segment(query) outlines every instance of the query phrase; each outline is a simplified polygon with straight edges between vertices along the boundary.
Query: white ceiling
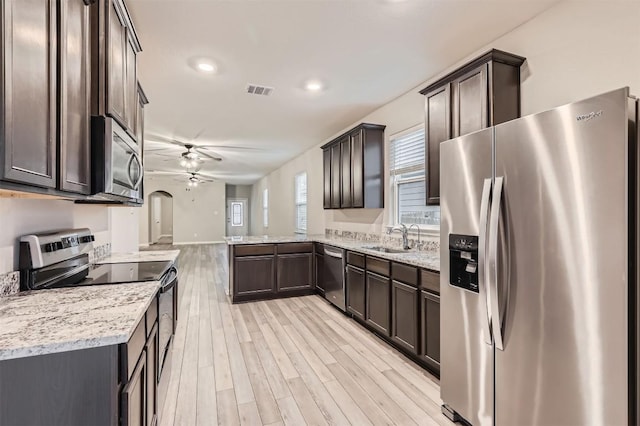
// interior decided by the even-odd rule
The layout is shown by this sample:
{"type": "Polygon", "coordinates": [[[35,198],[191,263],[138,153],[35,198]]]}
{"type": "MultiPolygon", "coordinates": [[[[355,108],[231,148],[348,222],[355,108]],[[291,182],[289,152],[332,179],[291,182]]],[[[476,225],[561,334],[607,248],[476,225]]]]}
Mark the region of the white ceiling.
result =
{"type": "Polygon", "coordinates": [[[503,0],[499,1],[474,0],[402,1],[395,0],[329,1],[297,0],[282,1],[150,0],[127,0],[143,48],[139,61],[139,79],[151,102],[145,110],[145,148],[166,148],[163,154],[175,155],[175,159],[150,153],[145,156],[145,169],[180,171],[178,158],[183,149],[156,142],[168,139],[226,146],[215,150],[224,160],[204,162],[203,171],[229,183],[252,183],[274,169],[434,75],[549,7],[554,1],[503,0]],[[219,68],[215,75],[198,73],[192,66],[194,58],[211,57],[219,68]],[[275,87],[275,91],[267,98],[244,93],[247,82],[275,87]],[[325,81],[327,88],[321,94],[310,94],[302,88],[309,77],[325,81]]]}

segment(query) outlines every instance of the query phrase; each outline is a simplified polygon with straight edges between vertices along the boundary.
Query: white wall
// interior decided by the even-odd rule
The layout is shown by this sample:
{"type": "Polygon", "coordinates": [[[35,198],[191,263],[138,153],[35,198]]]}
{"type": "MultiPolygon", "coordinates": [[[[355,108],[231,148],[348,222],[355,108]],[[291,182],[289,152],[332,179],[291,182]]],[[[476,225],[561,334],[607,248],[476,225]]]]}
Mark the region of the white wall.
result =
{"type": "MultiPolygon", "coordinates": [[[[225,184],[217,181],[203,184],[186,192],[186,182],[180,182],[171,178],[155,177],[145,178],[144,185],[145,200],[148,200],[149,194],[155,191],[165,191],[173,196],[173,244],[200,243],[218,241],[222,241],[225,233],[225,184]]],[[[139,244],[144,245],[149,243],[149,206],[146,201],[139,212],[139,244]]]]}
{"type": "Polygon", "coordinates": [[[101,245],[110,242],[112,246],[112,251],[132,251],[137,247],[138,221],[137,214],[140,208],[126,207],[109,207],[93,205],[78,205],[70,201],[43,199],[32,199],[0,198],[0,274],[18,269],[18,238],[23,235],[53,230],[85,227],[90,228],[96,237],[95,245],[101,245]]]}
{"type": "MultiPolygon", "coordinates": [[[[253,209],[251,234],[290,235],[294,230],[293,182],[295,174],[306,170],[308,174],[308,234],[323,233],[325,228],[378,233],[388,222],[389,208],[370,210],[322,210],[322,154],[320,146],[362,121],[386,125],[385,137],[388,145],[389,136],[423,122],[423,97],[417,91],[492,47],[524,56],[528,59],[522,69],[522,115],[535,113],[623,86],[630,86],[632,94],[640,95],[640,1],[568,1],[562,2],[484,47],[470,54],[437,75],[432,76],[422,84],[333,135],[254,184],[252,195],[253,205],[261,206],[263,188],[269,188],[270,214],[269,229],[262,228],[262,209],[253,209]]],[[[425,39],[425,43],[438,42],[425,39]]]]}

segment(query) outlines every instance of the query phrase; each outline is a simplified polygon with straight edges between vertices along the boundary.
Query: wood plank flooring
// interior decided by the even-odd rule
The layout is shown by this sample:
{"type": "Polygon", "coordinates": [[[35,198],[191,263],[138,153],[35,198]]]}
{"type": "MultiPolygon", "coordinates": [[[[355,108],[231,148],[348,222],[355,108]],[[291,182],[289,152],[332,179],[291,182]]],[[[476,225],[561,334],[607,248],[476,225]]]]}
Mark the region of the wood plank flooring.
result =
{"type": "MultiPolygon", "coordinates": [[[[231,305],[225,291],[228,281],[226,245],[180,246],[179,270],[180,296],[179,318],[171,362],[171,373],[166,400],[160,415],[160,425],[392,425],[452,425],[440,412],[439,386],[437,379],[401,355],[367,330],[335,309],[318,296],[313,296],[231,305]]],[[[154,245],[152,249],[161,249],[167,246],[154,245]]]]}

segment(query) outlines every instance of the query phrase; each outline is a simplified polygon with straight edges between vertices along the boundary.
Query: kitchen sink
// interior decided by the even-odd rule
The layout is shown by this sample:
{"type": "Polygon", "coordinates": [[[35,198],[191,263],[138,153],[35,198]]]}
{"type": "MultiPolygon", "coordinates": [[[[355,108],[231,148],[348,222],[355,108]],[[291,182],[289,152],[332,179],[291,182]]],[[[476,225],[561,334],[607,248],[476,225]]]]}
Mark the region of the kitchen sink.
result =
{"type": "Polygon", "coordinates": [[[409,251],[408,250],[400,249],[396,249],[387,247],[379,246],[363,246],[362,248],[364,249],[376,251],[384,253],[409,253],[409,251]]]}

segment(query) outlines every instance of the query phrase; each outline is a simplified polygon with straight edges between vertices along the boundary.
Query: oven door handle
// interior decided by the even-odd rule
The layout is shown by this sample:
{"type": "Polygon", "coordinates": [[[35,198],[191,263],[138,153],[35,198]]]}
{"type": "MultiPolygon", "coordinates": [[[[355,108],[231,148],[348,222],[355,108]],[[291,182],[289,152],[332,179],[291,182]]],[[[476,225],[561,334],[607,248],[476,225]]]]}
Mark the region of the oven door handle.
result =
{"type": "Polygon", "coordinates": [[[163,283],[159,293],[165,293],[173,289],[177,282],[177,270],[175,267],[171,267],[164,276],[165,278],[162,279],[163,283]]]}

